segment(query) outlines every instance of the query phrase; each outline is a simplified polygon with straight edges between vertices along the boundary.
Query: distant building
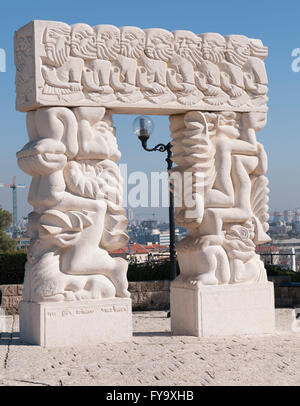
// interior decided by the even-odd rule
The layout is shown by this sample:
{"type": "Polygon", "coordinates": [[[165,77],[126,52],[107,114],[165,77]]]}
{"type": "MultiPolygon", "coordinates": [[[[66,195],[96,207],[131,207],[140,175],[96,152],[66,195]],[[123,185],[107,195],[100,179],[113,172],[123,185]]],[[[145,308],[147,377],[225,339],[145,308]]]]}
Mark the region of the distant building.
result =
{"type": "Polygon", "coordinates": [[[269,223],[271,223],[275,222],[275,212],[270,212],[269,217],[269,223]]]}
{"type": "Polygon", "coordinates": [[[279,264],[279,258],[278,253],[279,255],[279,250],[277,246],[269,246],[259,245],[261,246],[256,246],[256,253],[260,255],[260,259],[264,262],[265,265],[273,264],[274,265],[279,264]]]}
{"type": "Polygon", "coordinates": [[[134,221],[134,216],[133,209],[131,208],[127,208],[126,211],[128,222],[130,223],[134,221]]]}
{"type": "Polygon", "coordinates": [[[292,238],[288,239],[273,239],[273,244],[277,246],[279,250],[280,254],[287,254],[285,255],[280,255],[280,264],[286,264],[288,268],[290,268],[291,270],[292,259],[291,257],[293,253],[295,254],[296,270],[296,271],[300,271],[300,238],[292,238]]]}
{"type": "Polygon", "coordinates": [[[169,231],[169,223],[166,222],[158,224],[158,229],[159,227],[160,232],[167,231],[169,231]]]}
{"type": "Polygon", "coordinates": [[[159,236],[159,242],[162,246],[163,245],[169,246],[170,244],[170,235],[169,231],[163,231],[165,232],[161,232],[159,236]]]}
{"type": "Polygon", "coordinates": [[[268,231],[270,235],[278,234],[287,234],[292,228],[292,226],[291,225],[287,225],[285,221],[283,220],[278,220],[274,223],[271,223],[268,231]]]}
{"type": "Polygon", "coordinates": [[[169,247],[158,244],[149,243],[145,245],[135,243],[129,244],[126,247],[115,250],[109,251],[109,254],[113,257],[121,257],[129,262],[138,263],[142,263],[155,261],[159,261],[169,256],[169,247]]]}
{"type": "Polygon", "coordinates": [[[280,249],[285,249],[290,250],[291,248],[295,248],[296,253],[299,253],[300,255],[300,239],[296,238],[292,238],[288,239],[273,239],[273,244],[277,246],[280,249]]]}
{"type": "Polygon", "coordinates": [[[22,236],[17,239],[17,249],[28,251],[27,250],[30,244],[30,238],[28,237],[22,237],[22,236]]]}
{"type": "Polygon", "coordinates": [[[283,212],[284,216],[284,221],[287,223],[291,223],[293,222],[294,214],[292,210],[286,210],[283,212]]]}
{"type": "Polygon", "coordinates": [[[298,233],[300,233],[300,221],[295,221],[292,226],[293,226],[293,230],[298,233]]]}
{"type": "Polygon", "coordinates": [[[167,256],[168,258],[169,256],[169,246],[158,244],[154,244],[149,243],[143,247],[148,251],[148,260],[151,261],[156,261],[165,260],[167,256]]]}
{"type": "Polygon", "coordinates": [[[279,222],[284,221],[284,217],[282,212],[277,211],[275,212],[274,213],[274,220],[272,220],[276,223],[281,223],[279,222]]]}
{"type": "Polygon", "coordinates": [[[141,226],[145,229],[151,230],[155,229],[158,229],[158,224],[157,220],[145,220],[141,222],[141,226]]]}
{"type": "MultiPolygon", "coordinates": [[[[161,232],[159,238],[160,236],[159,242],[161,245],[165,245],[169,246],[170,244],[170,235],[169,231],[170,230],[161,232]]],[[[179,228],[176,228],[175,231],[175,242],[177,242],[183,238],[183,237],[180,233],[179,228]]]]}
{"type": "Polygon", "coordinates": [[[129,262],[142,263],[147,262],[148,258],[148,252],[142,245],[135,243],[133,244],[128,244],[126,247],[115,250],[109,251],[109,254],[113,257],[120,257],[128,261],[129,262]]]}

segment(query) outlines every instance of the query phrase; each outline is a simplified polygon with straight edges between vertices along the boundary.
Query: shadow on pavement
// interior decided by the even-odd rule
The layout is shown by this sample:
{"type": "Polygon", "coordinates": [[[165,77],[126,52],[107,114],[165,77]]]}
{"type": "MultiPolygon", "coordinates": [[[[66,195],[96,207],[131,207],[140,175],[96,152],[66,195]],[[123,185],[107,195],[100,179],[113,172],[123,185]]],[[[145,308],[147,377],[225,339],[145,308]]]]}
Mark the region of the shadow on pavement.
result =
{"type": "Polygon", "coordinates": [[[133,336],[145,336],[149,337],[154,336],[171,336],[171,332],[135,332],[134,331],[133,336]]]}
{"type": "Polygon", "coordinates": [[[21,346],[26,346],[29,345],[25,343],[21,340],[19,332],[10,333],[8,332],[3,332],[1,333],[0,334],[0,346],[18,346],[23,345],[21,346]]]}

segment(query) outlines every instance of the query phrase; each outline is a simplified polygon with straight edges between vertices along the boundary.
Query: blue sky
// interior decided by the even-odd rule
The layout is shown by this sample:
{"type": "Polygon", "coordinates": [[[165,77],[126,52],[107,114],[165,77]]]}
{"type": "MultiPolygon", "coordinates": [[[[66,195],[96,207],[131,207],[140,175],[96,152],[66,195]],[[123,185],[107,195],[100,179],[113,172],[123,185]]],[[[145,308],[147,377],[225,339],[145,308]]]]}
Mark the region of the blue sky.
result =
{"type": "MultiPolygon", "coordinates": [[[[151,0],[147,1],[127,0],[100,1],[96,0],[55,0],[44,2],[31,0],[21,1],[2,2],[0,12],[0,47],[6,51],[6,73],[0,73],[0,115],[1,119],[0,132],[1,141],[0,158],[0,182],[9,183],[16,174],[18,183],[30,184],[30,177],[24,174],[17,166],[15,154],[27,141],[25,125],[25,114],[16,112],[14,106],[15,101],[13,51],[13,36],[15,30],[34,19],[41,19],[63,21],[70,24],[84,22],[91,25],[102,24],[112,24],[117,26],[134,25],[144,28],[159,27],[172,31],[176,29],[187,29],[197,33],[206,32],[218,32],[222,34],[243,34],[253,38],[261,38],[269,48],[269,54],[266,63],[269,80],[269,104],[268,123],[265,129],[259,133],[258,138],[264,145],[269,157],[270,203],[271,210],[300,207],[300,73],[294,73],[291,68],[292,58],[291,53],[294,48],[300,48],[300,2],[295,0],[276,1],[266,0],[239,1],[233,0],[222,1],[218,0],[207,1],[197,0],[151,0]]],[[[144,170],[148,173],[165,169],[164,155],[159,153],[147,153],[142,150],[138,140],[132,133],[132,124],[133,116],[119,116],[114,117],[117,130],[119,147],[123,155],[121,162],[128,162],[128,171],[144,170]]],[[[154,116],[155,130],[151,143],[169,142],[168,118],[154,116]]],[[[19,216],[27,215],[31,208],[26,202],[27,191],[20,189],[19,194],[19,216]]],[[[0,205],[6,209],[11,210],[11,191],[0,187],[0,205]]],[[[139,209],[137,213],[138,218],[150,216],[153,211],[157,213],[158,218],[167,219],[167,210],[139,209]]]]}

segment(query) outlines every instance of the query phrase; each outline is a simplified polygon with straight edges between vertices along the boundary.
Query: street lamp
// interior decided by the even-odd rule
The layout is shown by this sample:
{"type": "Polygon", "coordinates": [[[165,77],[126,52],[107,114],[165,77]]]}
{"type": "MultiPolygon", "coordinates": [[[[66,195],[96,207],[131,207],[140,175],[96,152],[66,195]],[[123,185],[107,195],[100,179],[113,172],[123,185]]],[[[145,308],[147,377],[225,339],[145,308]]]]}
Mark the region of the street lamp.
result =
{"type": "MultiPolygon", "coordinates": [[[[152,119],[146,116],[138,116],[133,123],[133,130],[140,140],[142,145],[143,149],[149,152],[157,151],[162,152],[167,152],[167,157],[166,159],[168,172],[172,168],[172,164],[173,164],[171,159],[172,155],[170,142],[166,145],[161,143],[152,148],[147,148],[147,143],[150,136],[153,131],[154,127],[152,119]]],[[[170,243],[169,247],[170,253],[170,280],[174,280],[177,275],[176,257],[175,244],[175,233],[174,210],[174,198],[173,194],[170,189],[169,196],[169,225],[170,243]]]]}

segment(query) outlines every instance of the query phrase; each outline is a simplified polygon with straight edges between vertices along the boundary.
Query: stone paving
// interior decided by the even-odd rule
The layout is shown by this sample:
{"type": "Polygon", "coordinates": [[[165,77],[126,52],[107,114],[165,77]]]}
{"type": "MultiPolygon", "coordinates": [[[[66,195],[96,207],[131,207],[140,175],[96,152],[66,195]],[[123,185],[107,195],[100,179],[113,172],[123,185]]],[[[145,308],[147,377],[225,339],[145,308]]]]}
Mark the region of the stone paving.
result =
{"type": "Polygon", "coordinates": [[[22,344],[19,337],[18,316],[6,317],[7,332],[0,335],[0,385],[39,385],[61,385],[98,385],[145,385],[149,386],[162,385],[170,386],[183,385],[193,386],[236,385],[300,385],[300,334],[278,332],[274,335],[233,337],[229,338],[206,338],[171,336],[170,329],[170,319],[166,318],[166,312],[154,311],[133,313],[134,333],[132,342],[120,344],[102,344],[87,347],[57,348],[43,348],[36,346],[27,346],[22,344]]]}

